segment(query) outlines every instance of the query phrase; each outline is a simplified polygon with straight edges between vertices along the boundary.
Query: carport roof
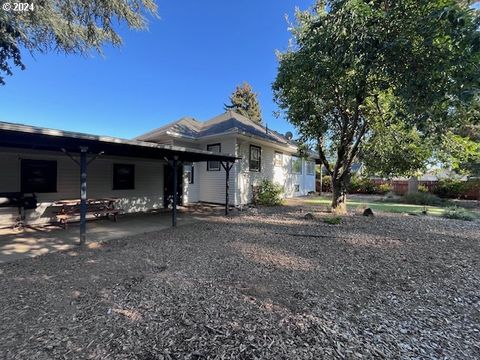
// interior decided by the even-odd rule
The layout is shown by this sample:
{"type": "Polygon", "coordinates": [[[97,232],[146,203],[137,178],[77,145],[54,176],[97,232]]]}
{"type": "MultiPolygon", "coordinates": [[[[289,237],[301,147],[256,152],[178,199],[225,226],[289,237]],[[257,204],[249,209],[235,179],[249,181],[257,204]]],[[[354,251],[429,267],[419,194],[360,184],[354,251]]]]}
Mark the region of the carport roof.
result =
{"type": "Polygon", "coordinates": [[[207,151],[189,148],[134,140],[130,140],[112,137],[65,131],[4,122],[0,122],[0,146],[7,147],[42,150],[59,151],[66,151],[70,153],[78,153],[82,147],[87,147],[89,153],[97,154],[101,153],[105,155],[122,156],[156,159],[173,159],[176,155],[179,161],[193,162],[210,161],[224,161],[233,162],[237,159],[234,155],[221,153],[215,153],[207,151]]]}

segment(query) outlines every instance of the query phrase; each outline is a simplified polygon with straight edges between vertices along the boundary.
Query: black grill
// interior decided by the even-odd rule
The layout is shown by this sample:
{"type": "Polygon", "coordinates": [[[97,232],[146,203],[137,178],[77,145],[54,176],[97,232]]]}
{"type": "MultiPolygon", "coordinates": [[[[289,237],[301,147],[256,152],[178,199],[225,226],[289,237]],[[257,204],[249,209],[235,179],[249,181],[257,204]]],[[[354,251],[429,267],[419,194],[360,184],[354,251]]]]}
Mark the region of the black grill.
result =
{"type": "Polygon", "coordinates": [[[25,211],[26,210],[36,209],[38,203],[35,194],[27,194],[19,192],[4,192],[0,194],[0,208],[18,208],[18,216],[15,223],[14,227],[24,227],[25,211]]]}

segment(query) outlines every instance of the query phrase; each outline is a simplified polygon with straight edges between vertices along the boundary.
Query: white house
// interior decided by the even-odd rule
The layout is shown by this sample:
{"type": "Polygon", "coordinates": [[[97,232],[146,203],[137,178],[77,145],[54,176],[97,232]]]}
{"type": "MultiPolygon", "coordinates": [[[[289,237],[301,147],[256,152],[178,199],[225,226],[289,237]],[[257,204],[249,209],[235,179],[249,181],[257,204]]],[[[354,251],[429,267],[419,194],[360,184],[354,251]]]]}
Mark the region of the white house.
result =
{"type": "Polygon", "coordinates": [[[230,172],[229,193],[229,205],[249,204],[252,200],[252,189],[263,179],[269,179],[284,186],[286,197],[305,195],[315,190],[315,164],[313,159],[303,159],[296,156],[297,148],[291,140],[231,111],[205,122],[199,122],[191,118],[185,118],[131,140],[85,134],[0,122],[0,160],[2,167],[0,174],[0,226],[12,225],[18,215],[16,208],[5,206],[5,200],[9,193],[35,193],[39,206],[27,213],[26,222],[31,224],[51,222],[56,210],[55,205],[61,200],[79,198],[81,185],[80,167],[81,149],[85,149],[88,160],[88,199],[107,198],[115,199],[116,206],[128,213],[164,208],[172,202],[174,171],[168,162],[177,159],[183,166],[178,173],[178,188],[183,204],[199,202],[225,204],[226,173],[221,164],[236,162],[230,172]]]}
{"type": "MultiPolygon", "coordinates": [[[[298,149],[294,141],[243,116],[232,111],[228,111],[203,123],[191,117],[186,117],[137,137],[136,140],[181,146],[215,152],[223,152],[231,154],[241,159],[235,163],[230,176],[230,205],[244,205],[252,202],[252,194],[254,186],[258,186],[263,179],[268,179],[284,187],[284,197],[302,196],[315,191],[315,162],[314,155],[306,159],[298,156],[298,149]]],[[[183,190],[183,203],[203,202],[214,203],[224,203],[224,192],[217,189],[224,189],[225,174],[219,162],[210,162],[199,164],[194,163],[185,166],[184,171],[186,175],[183,190]]]]}

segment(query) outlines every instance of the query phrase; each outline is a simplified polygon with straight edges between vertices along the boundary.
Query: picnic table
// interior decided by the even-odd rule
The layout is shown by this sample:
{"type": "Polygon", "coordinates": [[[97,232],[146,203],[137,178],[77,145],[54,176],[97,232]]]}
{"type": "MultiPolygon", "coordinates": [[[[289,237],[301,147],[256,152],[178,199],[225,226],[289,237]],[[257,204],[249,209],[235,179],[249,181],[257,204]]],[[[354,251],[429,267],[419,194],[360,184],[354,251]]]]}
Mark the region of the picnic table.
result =
{"type": "MultiPolygon", "coordinates": [[[[115,208],[115,203],[118,198],[98,198],[96,199],[87,199],[87,214],[93,215],[94,218],[106,217],[107,219],[111,216],[116,223],[117,219],[117,215],[123,210],[115,208]]],[[[57,208],[54,212],[56,222],[60,223],[63,228],[67,228],[68,221],[79,216],[80,214],[80,209],[81,199],[71,199],[69,200],[63,200],[57,201],[52,205],[57,208]]]]}

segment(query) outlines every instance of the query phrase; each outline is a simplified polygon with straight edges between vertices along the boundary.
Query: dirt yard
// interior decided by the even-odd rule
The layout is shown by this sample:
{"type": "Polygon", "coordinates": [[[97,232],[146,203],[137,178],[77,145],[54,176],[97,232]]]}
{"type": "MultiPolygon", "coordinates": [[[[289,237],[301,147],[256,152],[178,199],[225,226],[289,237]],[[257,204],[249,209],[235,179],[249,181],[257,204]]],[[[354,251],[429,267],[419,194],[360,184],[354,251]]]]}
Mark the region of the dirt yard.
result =
{"type": "Polygon", "coordinates": [[[287,207],[272,209],[247,211],[229,218],[213,217],[204,222],[108,243],[87,249],[63,252],[0,266],[0,359],[229,359],[410,358],[480,358],[480,223],[390,214],[368,218],[353,216],[344,218],[340,225],[327,225],[322,220],[324,214],[314,213],[314,219],[304,220],[307,207],[287,207]]]}

